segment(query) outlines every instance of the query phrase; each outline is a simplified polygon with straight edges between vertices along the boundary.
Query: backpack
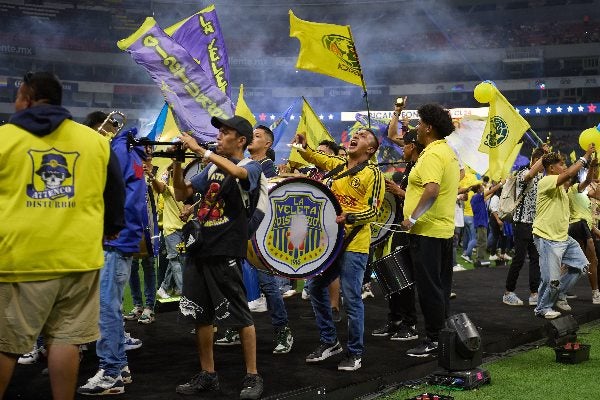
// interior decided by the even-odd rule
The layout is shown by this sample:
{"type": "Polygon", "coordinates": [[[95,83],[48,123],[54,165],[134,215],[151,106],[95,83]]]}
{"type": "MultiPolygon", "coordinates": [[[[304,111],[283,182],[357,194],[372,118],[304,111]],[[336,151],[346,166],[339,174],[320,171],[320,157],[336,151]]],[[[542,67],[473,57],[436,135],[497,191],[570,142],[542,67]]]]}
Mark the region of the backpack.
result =
{"type": "Polygon", "coordinates": [[[503,186],[499,202],[498,217],[503,221],[512,222],[513,216],[517,206],[518,206],[523,199],[528,186],[524,188],[519,196],[516,195],[518,183],[517,175],[515,174],[509,176],[503,186]]]}
{"type": "MultiPolygon", "coordinates": [[[[259,182],[256,188],[249,192],[242,189],[238,179],[236,180],[247,215],[248,219],[248,238],[250,239],[255,233],[265,216],[269,202],[268,197],[268,181],[264,174],[261,171],[259,182]]],[[[254,160],[249,158],[245,158],[238,162],[237,166],[243,166],[254,160]]],[[[207,174],[210,176],[217,170],[217,166],[212,164],[207,174]]]]}

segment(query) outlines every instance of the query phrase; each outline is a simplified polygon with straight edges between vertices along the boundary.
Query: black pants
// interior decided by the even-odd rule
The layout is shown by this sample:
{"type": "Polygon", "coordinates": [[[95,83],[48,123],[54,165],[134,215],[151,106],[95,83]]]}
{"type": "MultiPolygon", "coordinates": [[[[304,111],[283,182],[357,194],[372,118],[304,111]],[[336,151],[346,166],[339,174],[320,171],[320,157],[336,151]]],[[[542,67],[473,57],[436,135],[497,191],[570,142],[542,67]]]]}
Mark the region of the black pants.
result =
{"type": "Polygon", "coordinates": [[[489,224],[491,231],[492,235],[492,239],[490,247],[490,255],[495,255],[498,248],[501,250],[501,253],[505,253],[507,248],[506,241],[506,236],[504,235],[503,228],[501,228],[496,220],[493,215],[491,215],[489,224]]]}
{"type": "Polygon", "coordinates": [[[449,314],[449,300],[451,288],[453,268],[452,261],[453,238],[444,239],[410,234],[410,253],[414,270],[414,277],[419,299],[420,306],[424,317],[426,337],[434,342],[438,340],[439,332],[444,326],[445,320],[449,314]]]}
{"type": "Polygon", "coordinates": [[[532,230],[532,224],[516,222],[513,224],[514,230],[515,254],[509,269],[506,281],[506,290],[510,292],[515,292],[516,286],[520,271],[524,263],[526,254],[529,256],[529,288],[531,293],[537,293],[540,281],[539,255],[533,241],[532,230]]]}
{"type": "MultiPolygon", "coordinates": [[[[417,321],[415,295],[415,284],[414,284],[406,288],[390,295],[388,299],[389,310],[388,319],[390,321],[403,321],[403,323],[410,326],[415,325],[417,321]]],[[[405,246],[401,252],[401,264],[407,274],[414,277],[414,270],[409,247],[405,246]]]]}

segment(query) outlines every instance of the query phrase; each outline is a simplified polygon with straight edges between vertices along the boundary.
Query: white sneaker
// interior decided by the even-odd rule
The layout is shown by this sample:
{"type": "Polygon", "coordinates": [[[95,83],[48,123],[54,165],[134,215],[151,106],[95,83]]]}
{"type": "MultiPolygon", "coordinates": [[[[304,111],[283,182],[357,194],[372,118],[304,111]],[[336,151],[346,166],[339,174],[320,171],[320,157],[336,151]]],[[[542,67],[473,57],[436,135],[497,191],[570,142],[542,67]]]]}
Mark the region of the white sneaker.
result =
{"type": "Polygon", "coordinates": [[[572,309],[570,305],[568,304],[567,300],[557,300],[555,305],[556,307],[557,308],[562,311],[571,311],[572,309]]]}
{"type": "Polygon", "coordinates": [[[462,253],[461,258],[470,263],[474,262],[473,261],[471,258],[464,254],[463,255],[462,253]]]}
{"type": "Polygon", "coordinates": [[[595,304],[600,304],[600,290],[597,289],[592,291],[592,303],[595,304]]]}
{"type": "Polygon", "coordinates": [[[495,253],[493,256],[492,254],[489,258],[489,261],[495,261],[499,260],[499,258],[495,253]]]}
{"type": "Polygon", "coordinates": [[[282,294],[283,299],[284,298],[288,298],[293,296],[298,293],[293,289],[290,289],[282,294]]]}
{"type": "Polygon", "coordinates": [[[265,312],[268,310],[267,305],[266,299],[262,294],[260,298],[249,303],[249,308],[251,312],[265,312]],[[250,303],[254,303],[251,306],[250,303]]]}
{"type": "Polygon", "coordinates": [[[93,377],[89,379],[85,385],[81,386],[77,389],[77,393],[85,395],[108,395],[124,393],[124,383],[121,376],[113,377],[104,374],[105,370],[100,369],[93,377]]]}
{"type": "Polygon", "coordinates": [[[557,318],[561,316],[561,313],[557,311],[553,310],[549,310],[551,311],[547,311],[545,314],[541,315],[539,315],[546,319],[553,319],[557,318]]]}
{"type": "Polygon", "coordinates": [[[528,300],[528,304],[531,306],[536,306],[538,302],[538,293],[531,293],[528,300]]]}
{"type": "Polygon", "coordinates": [[[512,306],[521,306],[523,305],[523,301],[513,292],[509,292],[505,294],[504,294],[502,299],[503,303],[512,306]]]}
{"type": "Polygon", "coordinates": [[[304,287],[302,291],[302,292],[301,296],[302,300],[308,300],[310,299],[310,295],[306,287],[304,287]]]}
{"type": "Polygon", "coordinates": [[[512,260],[512,257],[507,254],[501,254],[501,256],[500,256],[503,260],[510,261],[512,260]]]}
{"type": "Polygon", "coordinates": [[[162,286],[158,289],[157,294],[157,295],[163,299],[167,299],[171,297],[170,296],[162,286]]]}
{"type": "Polygon", "coordinates": [[[453,268],[453,272],[465,271],[467,269],[465,268],[461,265],[460,264],[456,264],[453,268]]]}
{"type": "Polygon", "coordinates": [[[140,348],[142,345],[142,341],[139,339],[134,338],[127,332],[125,332],[125,351],[128,351],[140,348]]]}
{"type": "Polygon", "coordinates": [[[26,365],[33,364],[37,362],[39,358],[39,350],[37,346],[37,344],[35,344],[32,350],[32,351],[22,355],[18,360],[18,364],[26,365]]]}

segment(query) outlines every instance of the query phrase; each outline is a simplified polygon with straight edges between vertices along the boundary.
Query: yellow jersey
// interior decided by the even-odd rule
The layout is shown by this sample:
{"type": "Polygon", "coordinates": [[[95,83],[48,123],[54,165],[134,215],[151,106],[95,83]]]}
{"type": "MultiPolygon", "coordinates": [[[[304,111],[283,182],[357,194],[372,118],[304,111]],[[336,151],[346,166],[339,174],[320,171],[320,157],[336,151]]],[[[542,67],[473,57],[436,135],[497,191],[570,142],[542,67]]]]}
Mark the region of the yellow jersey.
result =
{"type": "Polygon", "coordinates": [[[435,201],[428,211],[421,215],[411,229],[409,233],[425,236],[439,238],[450,238],[454,235],[455,221],[455,206],[460,177],[459,163],[456,154],[444,139],[431,142],[421,153],[415,165],[409,174],[404,205],[404,215],[405,219],[410,217],[424,192],[425,185],[429,183],[438,184],[440,188],[439,193],[435,201]]]}
{"type": "MultiPolygon", "coordinates": [[[[371,232],[370,223],[375,221],[383,201],[385,190],[385,182],[382,173],[376,165],[368,164],[365,168],[353,175],[347,175],[339,179],[334,179],[331,186],[331,190],[339,202],[343,211],[354,214],[356,220],[354,224],[344,226],[347,236],[354,226],[363,226],[345,250],[360,253],[369,253],[371,238],[371,232]]],[[[341,164],[348,162],[345,157],[334,156],[315,151],[307,147],[306,151],[300,153],[304,159],[322,170],[331,171],[341,164]]],[[[347,167],[341,171],[340,175],[347,171],[347,167]]]]}

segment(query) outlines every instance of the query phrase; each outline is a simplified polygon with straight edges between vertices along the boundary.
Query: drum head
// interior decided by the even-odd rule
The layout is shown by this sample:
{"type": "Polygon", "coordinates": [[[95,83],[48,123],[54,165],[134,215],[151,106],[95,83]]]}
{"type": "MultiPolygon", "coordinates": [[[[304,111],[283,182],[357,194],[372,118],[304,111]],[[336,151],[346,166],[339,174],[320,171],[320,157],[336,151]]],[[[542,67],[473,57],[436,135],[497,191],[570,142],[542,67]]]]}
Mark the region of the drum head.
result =
{"type": "Polygon", "coordinates": [[[381,225],[399,224],[401,221],[401,217],[400,202],[398,198],[390,192],[386,192],[382,204],[380,213],[376,221],[371,224],[371,241],[370,245],[373,247],[387,240],[393,231],[381,225]]]}
{"type": "Polygon", "coordinates": [[[279,182],[269,191],[269,204],[265,216],[252,239],[253,249],[262,262],[275,274],[295,279],[307,278],[322,272],[332,264],[341,249],[344,236],[344,226],[336,223],[336,216],[341,213],[341,207],[333,194],[325,185],[307,178],[298,177],[279,182]]]}

